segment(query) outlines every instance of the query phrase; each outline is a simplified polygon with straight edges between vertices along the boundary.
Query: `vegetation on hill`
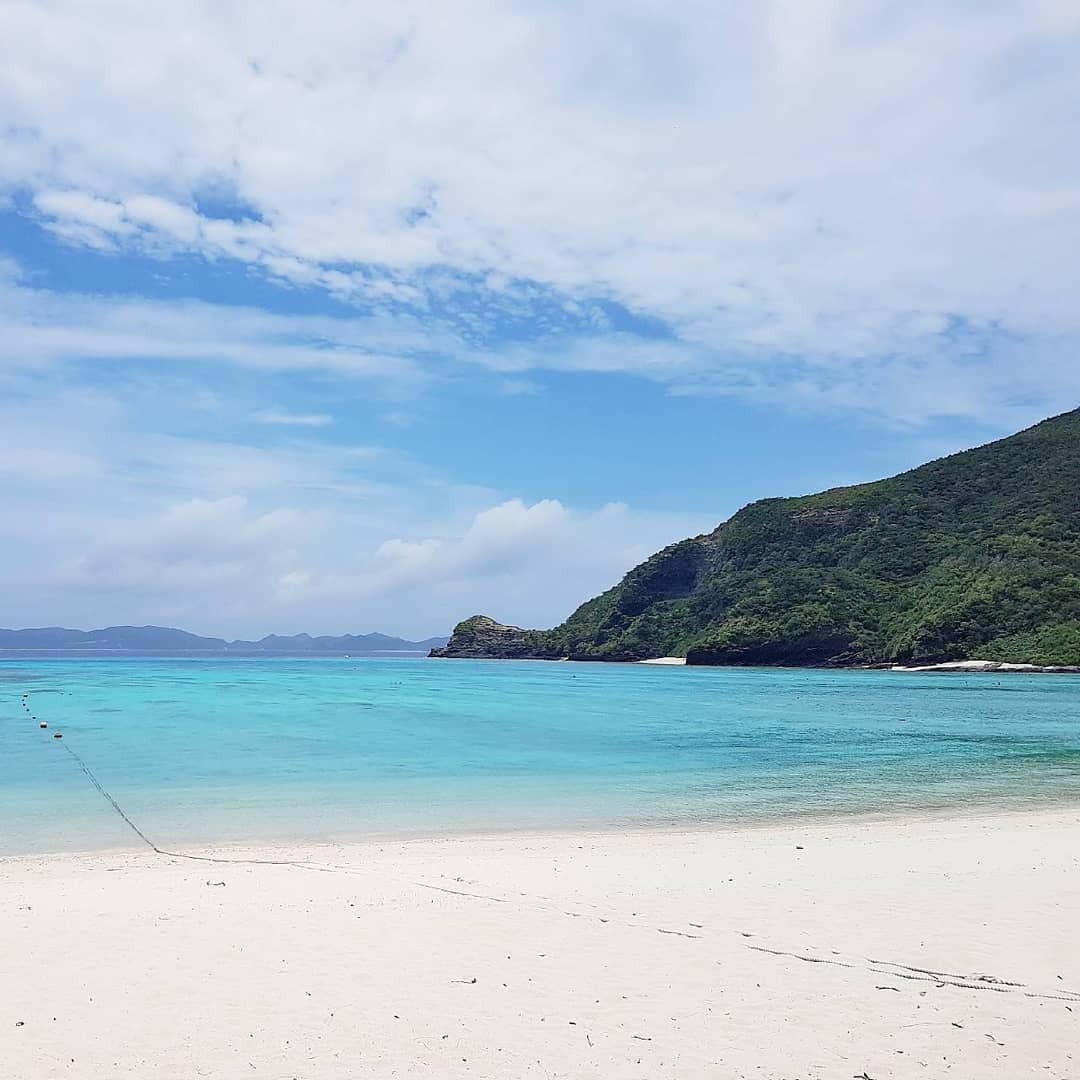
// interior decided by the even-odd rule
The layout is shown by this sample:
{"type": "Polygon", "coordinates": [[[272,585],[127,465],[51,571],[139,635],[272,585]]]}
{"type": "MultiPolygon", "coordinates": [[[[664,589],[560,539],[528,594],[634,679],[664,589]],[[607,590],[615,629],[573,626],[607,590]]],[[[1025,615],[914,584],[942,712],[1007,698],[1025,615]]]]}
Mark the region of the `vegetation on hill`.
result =
{"type": "MultiPolygon", "coordinates": [[[[551,631],[518,631],[514,655],[565,656],[576,659],[633,660],[663,655],[685,655],[694,664],[832,665],[936,662],[973,658],[1053,665],[1080,663],[1080,410],[1075,410],[998,442],[947,457],[889,479],[803,497],[766,499],[749,505],[710,533],[669,546],[629,572],[618,585],[582,605],[568,620],[551,631]]],[[[457,655],[454,638],[443,655],[457,655]]]]}

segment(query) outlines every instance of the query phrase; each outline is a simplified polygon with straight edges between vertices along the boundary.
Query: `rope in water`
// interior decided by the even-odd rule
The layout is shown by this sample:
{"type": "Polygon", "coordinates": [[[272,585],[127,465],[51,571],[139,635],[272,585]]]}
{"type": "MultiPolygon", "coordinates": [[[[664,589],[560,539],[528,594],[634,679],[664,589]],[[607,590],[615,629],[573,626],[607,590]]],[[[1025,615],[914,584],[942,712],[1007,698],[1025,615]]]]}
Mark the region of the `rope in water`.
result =
{"type": "Polygon", "coordinates": [[[104,787],[90,768],[77,752],[73,750],[67,742],[60,742],[61,747],[73,758],[90,782],[141,840],[156,852],[163,853],[127,814],[108,790],[104,787]]]}
{"type": "MultiPolygon", "coordinates": [[[[158,846],[125,811],[114,797],[104,786],[87,763],[65,740],[58,744],[69,754],[94,787],[135,834],[155,853],[167,857],[214,863],[290,866],[304,869],[331,872],[338,868],[326,867],[303,861],[196,855],[171,851],[158,846]]],[[[35,718],[29,707],[29,692],[23,694],[23,708],[35,718]]],[[[54,736],[59,742],[60,736],[57,732],[54,736]]]]}

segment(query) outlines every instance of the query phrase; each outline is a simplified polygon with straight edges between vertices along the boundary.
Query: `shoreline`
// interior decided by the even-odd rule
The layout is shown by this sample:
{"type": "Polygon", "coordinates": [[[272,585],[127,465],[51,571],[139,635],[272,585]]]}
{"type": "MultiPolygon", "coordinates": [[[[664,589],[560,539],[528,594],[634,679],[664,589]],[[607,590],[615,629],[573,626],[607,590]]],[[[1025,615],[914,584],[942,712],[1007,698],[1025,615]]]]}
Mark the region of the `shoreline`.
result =
{"type": "Polygon", "coordinates": [[[423,659],[457,661],[592,665],[612,666],[677,667],[693,670],[776,671],[864,672],[934,674],[1058,674],[1063,675],[1080,674],[1080,665],[1044,665],[984,660],[945,661],[933,664],[915,665],[902,665],[886,662],[834,665],[795,664],[788,665],[738,664],[690,664],[685,657],[665,656],[640,659],[600,659],[596,658],[521,656],[445,655],[429,656],[423,659]]]}
{"type": "Polygon", "coordinates": [[[62,654],[35,650],[19,656],[12,650],[0,650],[0,663],[30,663],[39,662],[144,660],[161,661],[188,661],[197,660],[257,662],[266,661],[300,661],[327,662],[446,660],[458,661],[590,665],[613,667],[637,666],[655,668],[679,667],[694,670],[862,672],[871,671],[906,674],[1039,674],[1080,675],[1080,665],[1045,665],[1015,662],[982,660],[945,661],[932,664],[904,665],[887,662],[833,665],[795,664],[788,665],[738,664],[690,664],[685,657],[666,656],[637,659],[612,659],[528,656],[432,655],[420,652],[395,652],[358,654],[322,653],[283,654],[259,653],[126,653],[101,651],[62,654]]]}
{"type": "Polygon", "coordinates": [[[386,846],[535,840],[552,842],[613,837],[658,837],[758,835],[804,829],[882,827],[895,828],[989,822],[1039,822],[1060,817],[1080,820],[1080,798],[1060,797],[1004,806],[989,799],[916,808],[811,812],[795,811],[789,814],[749,814],[738,817],[626,823],[583,823],[575,825],[516,826],[431,830],[354,832],[331,836],[267,835],[242,839],[173,841],[169,844],[176,852],[159,854],[138,839],[110,846],[0,853],[0,868],[5,862],[143,855],[160,858],[176,857],[231,856],[239,853],[272,852],[302,848],[357,849],[386,846]]]}
{"type": "Polygon", "coordinates": [[[377,1076],[669,1078],[716,1076],[825,1080],[854,1075],[893,1080],[951,1073],[969,1080],[1074,1076],[1080,1027],[1080,953],[1075,949],[1080,870],[1074,851],[1080,808],[937,821],[788,823],[761,829],[529,834],[235,850],[236,858],[273,858],[273,863],[189,861],[143,852],[32,856],[0,860],[0,998],[0,1075],[36,1080],[78,1076],[264,1076],[319,1080],[377,1076]]]}

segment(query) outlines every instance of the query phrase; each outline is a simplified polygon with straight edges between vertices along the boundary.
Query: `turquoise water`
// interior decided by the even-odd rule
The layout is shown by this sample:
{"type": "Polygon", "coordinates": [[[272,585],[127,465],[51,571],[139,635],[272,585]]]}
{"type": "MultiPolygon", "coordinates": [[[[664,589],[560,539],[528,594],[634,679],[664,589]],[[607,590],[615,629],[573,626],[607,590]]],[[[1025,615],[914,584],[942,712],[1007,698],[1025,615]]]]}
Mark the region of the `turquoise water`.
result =
{"type": "Polygon", "coordinates": [[[280,839],[523,828],[738,820],[807,813],[888,812],[1080,800],[1080,676],[907,675],[890,672],[663,668],[623,665],[404,660],[190,660],[0,661],[0,853],[130,846],[136,840],[51,734],[58,729],[139,825],[161,846],[271,838],[280,839]],[[51,727],[42,732],[20,705],[27,690],[33,712],[51,727]]]}

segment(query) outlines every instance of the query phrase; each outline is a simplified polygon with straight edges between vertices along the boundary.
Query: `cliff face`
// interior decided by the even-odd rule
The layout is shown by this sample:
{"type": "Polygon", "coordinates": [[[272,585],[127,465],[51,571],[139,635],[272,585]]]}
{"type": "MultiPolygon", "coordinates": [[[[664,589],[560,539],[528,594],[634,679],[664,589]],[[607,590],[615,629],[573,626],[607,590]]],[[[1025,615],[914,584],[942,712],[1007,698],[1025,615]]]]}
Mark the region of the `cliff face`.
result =
{"type": "Polygon", "coordinates": [[[762,500],[743,509],[712,532],[669,546],[629,572],[618,585],[582,605],[567,621],[550,631],[527,631],[478,617],[460,624],[443,655],[628,660],[679,654],[696,664],[837,665],[944,662],[974,657],[1018,663],[1073,664],[1080,662],[1080,409],[994,443],[948,457],[886,480],[794,498],[762,500]]]}

